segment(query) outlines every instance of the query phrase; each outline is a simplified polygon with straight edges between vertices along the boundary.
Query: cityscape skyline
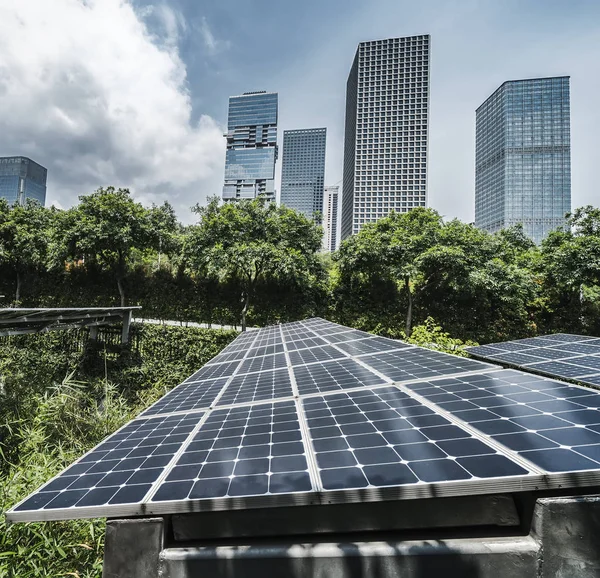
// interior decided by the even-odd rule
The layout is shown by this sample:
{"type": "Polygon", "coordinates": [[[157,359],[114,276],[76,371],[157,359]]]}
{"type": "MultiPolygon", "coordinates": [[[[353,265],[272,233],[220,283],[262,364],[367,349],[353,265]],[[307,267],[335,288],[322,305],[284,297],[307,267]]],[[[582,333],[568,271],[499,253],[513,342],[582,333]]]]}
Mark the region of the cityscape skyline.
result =
{"type": "MultiPolygon", "coordinates": [[[[474,109],[506,79],[569,74],[572,79],[572,207],[595,202],[593,161],[585,151],[598,149],[600,119],[593,101],[599,79],[587,72],[600,53],[595,39],[600,9],[577,1],[566,8],[553,0],[541,8],[529,2],[511,6],[432,3],[431,7],[415,6],[398,27],[396,16],[407,11],[404,2],[378,2],[372,18],[361,18],[368,9],[352,1],[345,3],[343,16],[332,7],[311,2],[296,13],[312,17],[298,20],[297,30],[285,34],[275,25],[271,29],[279,50],[254,52],[257,40],[241,33],[240,24],[252,12],[235,0],[226,9],[228,20],[214,7],[197,7],[175,0],[161,13],[151,1],[88,3],[85,9],[74,11],[69,2],[59,0],[52,6],[31,0],[6,8],[0,23],[3,46],[0,63],[4,71],[0,93],[0,154],[31,156],[49,168],[48,203],[68,207],[82,194],[107,184],[129,187],[143,203],[171,201],[182,219],[190,223],[189,206],[221,191],[223,180],[226,97],[249,89],[268,88],[280,92],[280,131],[301,126],[327,126],[329,135],[327,183],[340,181],[344,84],[358,42],[427,31],[434,37],[428,184],[429,204],[444,215],[472,222],[474,209],[474,109]],[[56,76],[46,76],[37,85],[23,67],[26,61],[30,67],[62,71],[61,79],[77,78],[76,69],[89,74],[90,82],[70,84],[66,93],[56,76]],[[119,42],[110,46],[101,62],[93,56],[97,46],[89,38],[105,37],[108,28],[120,30],[119,42]],[[53,43],[59,35],[65,42],[58,54],[46,52],[34,38],[53,43]],[[148,67],[124,66],[147,57],[148,67]],[[111,74],[105,74],[101,63],[110,63],[111,74]],[[78,89],[86,85],[87,97],[78,89]],[[302,88],[318,86],[318,91],[302,88]]],[[[256,18],[269,16],[271,25],[294,8],[256,8],[256,18]]]]}

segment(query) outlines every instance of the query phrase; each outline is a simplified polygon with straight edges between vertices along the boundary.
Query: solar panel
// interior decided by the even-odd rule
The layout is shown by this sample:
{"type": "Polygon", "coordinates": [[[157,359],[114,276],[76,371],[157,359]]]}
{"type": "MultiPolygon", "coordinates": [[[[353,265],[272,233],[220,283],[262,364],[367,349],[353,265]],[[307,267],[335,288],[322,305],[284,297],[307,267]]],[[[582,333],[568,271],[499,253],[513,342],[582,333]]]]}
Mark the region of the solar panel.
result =
{"type": "Polygon", "coordinates": [[[600,377],[600,342],[599,338],[565,334],[554,334],[545,336],[467,348],[468,353],[476,357],[514,366],[529,371],[555,377],[574,380],[596,386],[600,377]]]}
{"type": "MultiPolygon", "coordinates": [[[[63,519],[105,516],[130,516],[211,510],[432,497],[590,486],[600,484],[600,392],[367,334],[319,319],[275,326],[243,334],[204,367],[46,485],[7,513],[11,521],[63,519]]],[[[599,346],[599,339],[543,339],[529,339],[523,348],[488,346],[494,356],[535,356],[537,363],[570,363],[576,358],[593,373],[597,357],[582,345],[599,346]],[[537,355],[537,351],[558,351],[571,356],[564,361],[537,355]]]]}
{"type": "Polygon", "coordinates": [[[194,436],[152,498],[152,502],[277,494],[288,492],[305,492],[313,489],[296,409],[294,401],[250,406],[214,411],[194,436]]]}
{"type": "Polygon", "coordinates": [[[34,510],[41,514],[59,510],[63,511],[63,517],[69,517],[68,510],[89,508],[141,502],[202,418],[202,412],[195,414],[148,419],[137,419],[126,425],[15,508],[15,512],[34,510]]]}
{"type": "Polygon", "coordinates": [[[600,395],[589,389],[511,370],[502,370],[497,372],[409,384],[406,387],[537,466],[549,472],[562,472],[600,468],[600,395]]]}
{"type": "Polygon", "coordinates": [[[403,381],[438,375],[452,374],[489,368],[490,366],[470,359],[446,354],[435,351],[415,347],[397,351],[366,355],[360,358],[362,362],[372,367],[393,381],[403,381]]]}
{"type": "Polygon", "coordinates": [[[320,393],[385,383],[386,379],[382,378],[354,360],[346,358],[345,359],[296,367],[292,368],[300,395],[305,395],[313,393],[320,393]]]}

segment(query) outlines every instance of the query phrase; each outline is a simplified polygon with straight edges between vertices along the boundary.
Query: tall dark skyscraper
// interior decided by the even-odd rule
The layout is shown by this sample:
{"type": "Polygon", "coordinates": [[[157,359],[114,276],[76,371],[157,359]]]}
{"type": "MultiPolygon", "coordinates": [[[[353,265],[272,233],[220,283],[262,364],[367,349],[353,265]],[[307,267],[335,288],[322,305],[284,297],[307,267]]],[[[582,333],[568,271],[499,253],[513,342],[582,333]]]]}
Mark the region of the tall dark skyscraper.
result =
{"type": "Polygon", "coordinates": [[[14,157],[0,157],[0,198],[6,199],[11,205],[17,203],[23,204],[26,199],[32,199],[38,201],[41,205],[45,205],[46,193],[47,169],[30,159],[25,157],[16,156],[14,157]]]}
{"type": "Polygon", "coordinates": [[[365,42],[359,44],[347,83],[341,234],[342,239],[358,232],[365,223],[374,222],[392,211],[405,212],[415,207],[424,207],[427,203],[427,165],[428,141],[430,35],[417,36],[365,42]]]}
{"type": "Polygon", "coordinates": [[[315,128],[313,129],[290,130],[284,131],[283,142],[281,191],[281,204],[299,211],[312,220],[318,214],[323,217],[323,204],[326,140],[326,128],[315,128]]]}
{"type": "Polygon", "coordinates": [[[564,215],[571,210],[570,125],[570,94],[569,77],[548,78],[508,81],[498,88],[476,111],[476,172],[475,225],[492,233],[521,222],[527,235],[538,244],[550,231],[565,225],[564,215]]]}
{"type": "Polygon", "coordinates": [[[230,97],[229,102],[227,142],[225,173],[225,181],[223,189],[223,200],[232,200],[257,197],[264,194],[269,201],[275,201],[275,192],[274,183],[277,152],[278,93],[254,92],[237,96],[230,97]]]}

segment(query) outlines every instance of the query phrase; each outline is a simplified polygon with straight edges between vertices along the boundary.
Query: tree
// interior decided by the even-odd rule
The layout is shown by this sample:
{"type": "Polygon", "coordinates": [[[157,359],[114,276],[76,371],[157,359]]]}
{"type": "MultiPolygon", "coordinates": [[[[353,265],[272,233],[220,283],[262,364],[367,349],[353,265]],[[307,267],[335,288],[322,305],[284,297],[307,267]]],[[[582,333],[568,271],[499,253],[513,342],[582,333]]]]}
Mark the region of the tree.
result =
{"type": "Polygon", "coordinates": [[[393,213],[375,223],[366,225],[358,234],[343,243],[337,256],[337,261],[342,279],[349,280],[356,276],[362,277],[388,279],[402,286],[407,299],[407,307],[405,317],[405,333],[410,337],[412,327],[415,281],[419,273],[419,259],[425,251],[436,245],[443,224],[441,216],[432,209],[416,208],[406,213],[393,213]]]}
{"type": "Polygon", "coordinates": [[[9,207],[4,200],[0,206],[0,259],[14,272],[16,285],[15,290],[15,306],[20,303],[25,274],[29,272],[38,272],[46,268],[49,246],[50,230],[53,219],[56,212],[54,208],[47,209],[32,199],[27,199],[26,204],[9,207]]]}
{"type": "Polygon", "coordinates": [[[99,188],[94,194],[81,196],[79,205],[62,213],[60,226],[56,228],[58,260],[82,261],[87,265],[96,265],[108,271],[114,276],[119,293],[121,306],[125,306],[126,300],[124,281],[127,270],[138,253],[150,250],[158,250],[160,239],[169,238],[172,233],[174,214],[167,202],[163,207],[147,209],[133,199],[129,189],[99,188]]]}
{"type": "Polygon", "coordinates": [[[240,315],[242,330],[246,329],[247,315],[255,296],[256,287],[259,282],[279,281],[309,286],[317,281],[323,272],[317,256],[321,243],[321,229],[298,212],[267,202],[263,199],[245,200],[220,206],[218,198],[213,198],[206,207],[196,206],[193,210],[199,217],[199,223],[189,228],[184,247],[185,259],[194,274],[204,274],[215,277],[222,282],[232,282],[238,287],[240,298],[240,315]]]}

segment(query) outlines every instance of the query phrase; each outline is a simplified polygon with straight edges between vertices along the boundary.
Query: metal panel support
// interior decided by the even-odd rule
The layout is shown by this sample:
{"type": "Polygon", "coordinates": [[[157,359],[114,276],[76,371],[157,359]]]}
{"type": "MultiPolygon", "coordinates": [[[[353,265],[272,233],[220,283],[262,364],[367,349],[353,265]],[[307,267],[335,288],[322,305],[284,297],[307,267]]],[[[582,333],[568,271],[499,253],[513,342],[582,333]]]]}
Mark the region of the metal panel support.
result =
{"type": "Polygon", "coordinates": [[[130,310],[125,312],[123,316],[123,324],[121,344],[129,344],[129,333],[132,316],[132,311],[130,310]]]}

